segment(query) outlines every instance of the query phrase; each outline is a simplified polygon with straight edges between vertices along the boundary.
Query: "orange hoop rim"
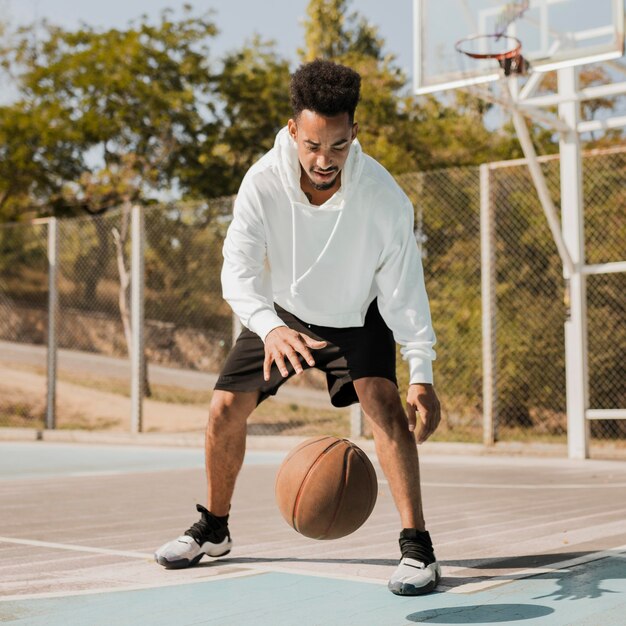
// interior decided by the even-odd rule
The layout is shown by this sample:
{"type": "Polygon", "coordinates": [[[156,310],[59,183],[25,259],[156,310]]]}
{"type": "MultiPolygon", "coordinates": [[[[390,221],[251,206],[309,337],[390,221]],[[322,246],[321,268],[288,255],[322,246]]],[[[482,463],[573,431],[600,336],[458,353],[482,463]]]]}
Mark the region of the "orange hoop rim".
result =
{"type": "Polygon", "coordinates": [[[511,59],[521,56],[521,52],[522,42],[515,37],[506,35],[489,34],[491,35],[478,35],[464,38],[456,42],[455,48],[458,52],[475,59],[494,59],[500,61],[511,59]],[[469,42],[473,42],[480,39],[493,40],[497,40],[504,39],[511,43],[511,48],[503,52],[493,53],[479,53],[464,49],[464,46],[469,42]]]}

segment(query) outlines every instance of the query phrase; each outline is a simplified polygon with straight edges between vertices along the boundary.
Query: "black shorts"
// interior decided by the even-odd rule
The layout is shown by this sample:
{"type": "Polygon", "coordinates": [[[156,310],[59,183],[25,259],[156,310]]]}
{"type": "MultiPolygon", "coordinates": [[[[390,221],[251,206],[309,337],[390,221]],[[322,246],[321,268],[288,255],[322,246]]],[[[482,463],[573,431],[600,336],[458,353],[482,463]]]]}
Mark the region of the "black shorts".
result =
{"type": "MultiPolygon", "coordinates": [[[[335,328],[308,324],[276,305],[276,312],[288,327],[316,339],[328,342],[325,348],[311,351],[315,361],[315,367],[325,373],[331,402],[335,407],[344,407],[359,402],[352,381],[365,377],[383,377],[397,385],[396,374],[396,349],[393,335],[380,315],[375,299],[367,311],[363,327],[335,328]]],[[[290,375],[285,379],[273,362],[269,378],[266,382],[263,377],[263,366],[265,355],[264,343],[258,335],[244,328],[228,356],[215,386],[216,390],[237,391],[259,391],[259,403],[271,395],[275,395],[282,384],[295,373],[290,362],[284,359],[290,375]]],[[[300,361],[304,369],[311,367],[300,356],[300,361]]]]}

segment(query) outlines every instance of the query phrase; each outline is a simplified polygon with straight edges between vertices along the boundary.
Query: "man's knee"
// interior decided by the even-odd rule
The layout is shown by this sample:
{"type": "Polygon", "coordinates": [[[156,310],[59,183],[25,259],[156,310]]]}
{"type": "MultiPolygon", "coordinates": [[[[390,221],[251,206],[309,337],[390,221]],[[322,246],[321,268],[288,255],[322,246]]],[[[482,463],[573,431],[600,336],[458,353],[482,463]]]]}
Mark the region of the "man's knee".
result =
{"type": "Polygon", "coordinates": [[[210,403],[208,424],[210,428],[224,425],[225,424],[234,424],[246,420],[249,415],[256,405],[258,394],[255,392],[234,392],[219,390],[215,390],[210,403]]]}
{"type": "Polygon", "coordinates": [[[403,408],[397,388],[393,382],[382,378],[366,378],[355,381],[355,387],[362,409],[375,425],[390,435],[400,430],[408,432],[406,414],[403,408]]]}

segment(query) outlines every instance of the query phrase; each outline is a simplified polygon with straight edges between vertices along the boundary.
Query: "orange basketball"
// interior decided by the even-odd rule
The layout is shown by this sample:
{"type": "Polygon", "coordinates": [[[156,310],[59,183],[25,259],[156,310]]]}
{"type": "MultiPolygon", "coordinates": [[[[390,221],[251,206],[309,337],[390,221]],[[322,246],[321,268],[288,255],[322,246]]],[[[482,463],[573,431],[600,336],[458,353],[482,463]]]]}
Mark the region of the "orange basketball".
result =
{"type": "Polygon", "coordinates": [[[275,486],[276,500],[281,513],[288,524],[301,534],[314,539],[336,539],[354,532],[366,521],[373,509],[377,498],[377,480],[374,468],[366,454],[357,446],[348,440],[329,436],[321,436],[306,440],[290,452],[279,469],[275,486]]]}

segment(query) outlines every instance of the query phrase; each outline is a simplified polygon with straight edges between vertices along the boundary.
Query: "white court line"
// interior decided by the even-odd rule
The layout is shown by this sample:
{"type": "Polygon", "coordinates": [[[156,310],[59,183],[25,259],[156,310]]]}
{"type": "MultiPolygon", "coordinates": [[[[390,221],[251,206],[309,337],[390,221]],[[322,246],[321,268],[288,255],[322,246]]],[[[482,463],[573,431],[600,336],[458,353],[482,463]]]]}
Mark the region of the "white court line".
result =
{"type": "Polygon", "coordinates": [[[8,543],[58,549],[95,553],[107,555],[123,556],[126,557],[152,560],[155,556],[152,554],[101,548],[91,547],[72,544],[39,541],[5,537],[0,537],[0,543],[8,543]]]}
{"type": "MultiPolygon", "coordinates": [[[[626,488],[626,483],[585,484],[581,483],[551,484],[527,484],[513,483],[504,485],[500,484],[486,483],[460,483],[430,482],[422,481],[421,486],[434,487],[469,488],[502,489],[511,491],[518,489],[549,490],[554,489],[558,490],[591,488],[595,489],[600,488],[626,488]]],[[[378,480],[378,485],[388,485],[388,481],[384,480],[378,480]]]]}
{"type": "MultiPolygon", "coordinates": [[[[388,584],[386,580],[344,574],[328,573],[279,566],[244,564],[245,571],[219,574],[200,580],[174,582],[126,586],[117,588],[100,588],[88,590],[51,592],[36,594],[25,594],[0,597],[0,602],[12,600],[23,600],[40,598],[65,597],[95,593],[110,593],[198,583],[231,578],[250,576],[263,573],[284,573],[382,585],[388,584]]],[[[515,580],[546,574],[609,557],[626,558],[626,544],[616,548],[602,551],[555,563],[545,568],[531,568],[510,574],[492,577],[488,580],[461,585],[446,589],[448,593],[468,594],[507,584],[515,580]]],[[[108,549],[40,541],[0,537],[0,542],[62,549],[83,552],[88,552],[153,560],[153,554],[108,549]]],[[[442,587],[445,587],[445,575],[442,587]]]]}
{"type": "Polygon", "coordinates": [[[552,564],[545,568],[531,568],[505,575],[492,577],[488,580],[469,583],[448,589],[450,593],[468,594],[506,584],[515,580],[537,576],[554,572],[609,557],[616,557],[625,558],[626,554],[615,554],[616,552],[621,553],[626,552],[626,544],[622,546],[612,549],[581,556],[552,564]]]}
{"type": "MultiPolygon", "coordinates": [[[[73,544],[65,544],[53,542],[44,542],[42,541],[0,537],[0,543],[9,543],[39,547],[43,547],[73,551],[94,553],[121,556],[140,559],[148,559],[152,561],[155,558],[153,554],[90,547],[73,544]]],[[[326,574],[319,572],[295,568],[291,568],[279,565],[275,566],[261,565],[247,563],[245,564],[231,564],[249,569],[259,572],[280,572],[346,580],[379,584],[387,584],[386,580],[349,575],[330,573],[326,574]]],[[[212,581],[216,577],[211,577],[212,581]]]]}
{"type": "Polygon", "coordinates": [[[94,594],[113,593],[131,591],[137,591],[157,588],[181,586],[208,582],[233,578],[246,577],[259,575],[260,572],[247,570],[213,575],[202,579],[186,580],[179,580],[167,582],[138,584],[112,588],[112,587],[88,589],[83,590],[69,591],[48,592],[28,594],[18,594],[0,597],[0,602],[15,601],[22,601],[36,599],[78,596],[94,594]]]}
{"type": "Polygon", "coordinates": [[[191,469],[204,469],[204,464],[200,464],[183,467],[163,468],[154,468],[150,469],[142,468],[132,468],[116,470],[85,470],[55,473],[31,472],[6,477],[2,477],[1,481],[11,482],[25,480],[40,480],[69,478],[123,476],[129,475],[184,471],[191,469]]]}
{"type": "Polygon", "coordinates": [[[245,567],[264,573],[283,573],[331,579],[359,582],[382,585],[388,585],[388,579],[381,579],[348,574],[334,573],[325,573],[305,569],[285,567],[280,565],[274,566],[265,564],[259,565],[252,563],[246,563],[245,567]]]}
{"type": "MultiPolygon", "coordinates": [[[[472,526],[472,531],[476,533],[487,530],[490,536],[498,536],[510,533],[510,523],[507,519],[472,526]]],[[[437,549],[446,546],[472,541],[475,537],[468,537],[464,535],[459,538],[457,530],[449,530],[438,534],[437,549]],[[443,539],[450,536],[454,538],[448,539],[443,539]]],[[[547,521],[540,516],[535,515],[530,518],[524,526],[525,531],[562,523],[560,519],[552,519],[552,513],[545,513],[542,517],[548,517],[547,521]],[[542,520],[536,523],[530,524],[530,521],[542,520]]],[[[301,558],[320,557],[336,554],[334,548],[330,545],[318,547],[311,543],[301,558]]],[[[288,554],[295,549],[293,543],[286,544],[284,540],[276,540],[271,542],[272,554],[278,557],[288,554]]],[[[261,542],[252,544],[246,544],[245,549],[248,555],[254,556],[260,552],[265,553],[269,546],[269,542],[261,542]]],[[[611,512],[603,511],[582,516],[567,518],[570,523],[613,513],[626,512],[626,508],[611,512]]],[[[362,550],[362,546],[357,546],[350,548],[342,549],[340,554],[344,557],[362,550]]],[[[377,551],[388,546],[388,541],[382,542],[368,544],[370,549],[377,551]]],[[[617,520],[609,523],[618,524],[617,520]]]]}

